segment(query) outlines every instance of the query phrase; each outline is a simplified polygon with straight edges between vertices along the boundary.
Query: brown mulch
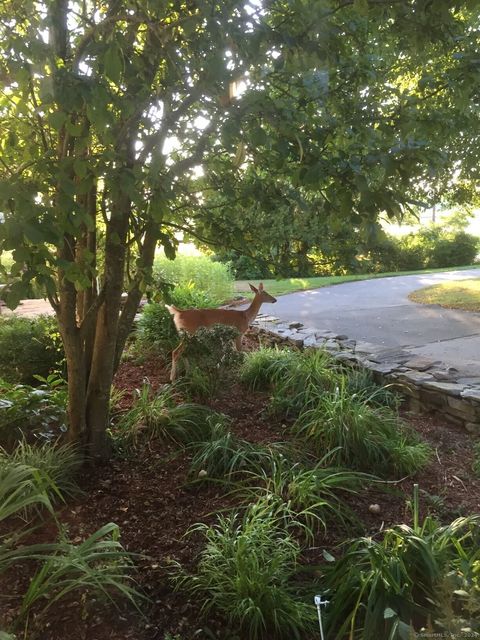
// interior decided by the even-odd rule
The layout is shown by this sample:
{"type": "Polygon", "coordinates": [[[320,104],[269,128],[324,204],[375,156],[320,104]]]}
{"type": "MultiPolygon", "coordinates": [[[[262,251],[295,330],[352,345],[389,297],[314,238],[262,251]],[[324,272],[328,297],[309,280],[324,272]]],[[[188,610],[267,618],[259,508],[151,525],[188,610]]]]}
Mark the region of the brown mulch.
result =
{"type": "MultiPolygon", "coordinates": [[[[184,535],[195,522],[214,523],[217,513],[235,506],[234,496],[226,496],[221,486],[189,482],[189,456],[156,440],[140,446],[132,456],[123,460],[117,459],[102,467],[86,471],[81,483],[84,493],[61,510],[58,516],[72,541],[79,542],[109,521],[117,523],[121,531],[121,541],[127,550],[139,555],[135,560],[137,568],[135,580],[151,601],[144,608],[144,618],[127,606],[118,612],[105,604],[77,597],[52,607],[48,619],[38,634],[24,637],[46,640],[164,640],[166,634],[179,634],[179,639],[212,638],[247,640],[236,634],[229,635],[218,618],[201,619],[199,603],[173,591],[169,571],[171,561],[177,561],[188,570],[194,567],[202,546],[202,538],[198,534],[184,535]]],[[[422,512],[434,512],[445,522],[458,516],[480,511],[480,480],[472,472],[472,437],[464,431],[449,425],[437,417],[404,415],[405,419],[431,444],[435,453],[429,466],[418,475],[390,485],[390,493],[374,487],[348,499],[349,505],[362,521],[361,535],[374,535],[392,524],[411,521],[406,501],[411,498],[413,483],[419,482],[422,493],[422,512]],[[380,513],[374,514],[368,510],[372,503],[380,504],[380,513]]],[[[264,412],[268,399],[268,394],[248,392],[238,383],[210,401],[211,407],[230,416],[233,430],[241,437],[260,444],[288,439],[288,426],[264,412]]],[[[121,366],[115,380],[116,389],[123,389],[122,407],[126,408],[134,399],[133,389],[140,387],[146,378],[155,389],[168,381],[168,366],[157,357],[153,356],[139,364],[129,361],[121,366]]],[[[315,565],[322,561],[322,550],[327,549],[334,553],[337,545],[357,533],[340,528],[327,534],[320,532],[314,544],[304,555],[305,561],[315,565]]],[[[9,574],[9,583],[2,582],[4,595],[16,596],[26,587],[29,575],[25,571],[16,575],[9,574]]],[[[0,611],[0,628],[14,616],[18,598],[13,597],[0,611]]],[[[53,534],[53,526],[47,525],[36,534],[42,540],[53,534]]],[[[249,338],[247,348],[255,348],[255,339],[249,338]]]]}

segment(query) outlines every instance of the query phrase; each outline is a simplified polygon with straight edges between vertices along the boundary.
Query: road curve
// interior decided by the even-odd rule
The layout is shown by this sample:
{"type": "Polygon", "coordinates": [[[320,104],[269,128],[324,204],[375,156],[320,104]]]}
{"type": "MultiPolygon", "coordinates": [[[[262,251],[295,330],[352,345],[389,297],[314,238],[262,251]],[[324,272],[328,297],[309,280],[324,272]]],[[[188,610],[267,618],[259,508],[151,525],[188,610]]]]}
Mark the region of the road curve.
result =
{"type": "Polygon", "coordinates": [[[261,310],[286,321],[301,321],[308,327],[331,330],[357,340],[362,340],[387,347],[410,347],[420,354],[441,360],[462,371],[470,372],[474,375],[480,375],[480,314],[442,308],[437,305],[420,305],[409,300],[408,295],[416,289],[447,281],[480,277],[480,268],[467,270],[382,278],[352,282],[280,296],[275,305],[265,305],[261,310]]]}

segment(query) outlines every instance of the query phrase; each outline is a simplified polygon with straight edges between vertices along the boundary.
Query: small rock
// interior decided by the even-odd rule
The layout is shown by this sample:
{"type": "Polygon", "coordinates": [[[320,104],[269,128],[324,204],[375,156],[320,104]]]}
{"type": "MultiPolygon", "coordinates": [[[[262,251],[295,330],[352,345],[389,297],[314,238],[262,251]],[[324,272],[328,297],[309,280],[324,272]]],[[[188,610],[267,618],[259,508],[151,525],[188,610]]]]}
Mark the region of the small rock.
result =
{"type": "Polygon", "coordinates": [[[420,371],[425,371],[435,365],[440,363],[438,361],[434,361],[430,359],[421,356],[417,356],[405,362],[405,366],[409,367],[410,369],[414,369],[420,371]]]}
{"type": "Polygon", "coordinates": [[[464,391],[464,387],[465,386],[450,382],[441,382],[427,381],[423,384],[427,389],[436,391],[441,393],[455,396],[459,397],[462,391],[464,391]]]}
{"type": "Polygon", "coordinates": [[[369,510],[371,513],[378,514],[381,512],[381,508],[379,504],[375,503],[369,505],[369,510]]]}
{"type": "Polygon", "coordinates": [[[288,327],[291,329],[300,328],[304,326],[303,323],[299,322],[292,322],[288,324],[288,327]]]}
{"type": "Polygon", "coordinates": [[[316,340],[315,336],[311,335],[307,337],[306,337],[304,341],[304,346],[307,347],[314,347],[318,346],[317,340],[316,340]]]}
{"type": "Polygon", "coordinates": [[[476,388],[467,388],[469,389],[464,389],[461,394],[461,397],[468,400],[479,402],[480,400],[480,389],[476,388]]]}
{"type": "Polygon", "coordinates": [[[432,371],[432,374],[434,378],[440,381],[450,381],[455,379],[455,374],[459,372],[455,369],[453,368],[449,368],[444,370],[432,371]]]}
{"type": "Polygon", "coordinates": [[[465,425],[466,430],[476,435],[480,435],[480,423],[476,422],[467,422],[465,425]]]}
{"type": "Polygon", "coordinates": [[[200,478],[204,478],[208,476],[208,472],[205,470],[203,469],[198,472],[198,477],[200,478]]]}

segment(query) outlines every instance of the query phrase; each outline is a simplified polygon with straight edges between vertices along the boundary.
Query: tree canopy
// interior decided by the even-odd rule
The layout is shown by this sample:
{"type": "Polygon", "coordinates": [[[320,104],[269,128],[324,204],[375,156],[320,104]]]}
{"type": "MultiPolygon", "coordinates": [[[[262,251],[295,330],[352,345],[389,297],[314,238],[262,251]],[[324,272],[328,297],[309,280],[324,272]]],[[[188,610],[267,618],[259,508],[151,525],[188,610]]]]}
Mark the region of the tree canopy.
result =
{"type": "Polygon", "coordinates": [[[429,190],[450,188],[453,171],[467,192],[478,177],[478,3],[474,1],[418,0],[267,0],[260,2],[173,0],[4,0],[0,9],[0,212],[0,251],[13,251],[13,265],[5,294],[7,303],[14,308],[34,281],[44,289],[57,315],[68,362],[70,438],[84,442],[95,456],[104,453],[110,385],[143,292],[148,285],[155,249],[159,242],[173,258],[179,231],[215,246],[232,246],[250,254],[265,246],[303,243],[324,243],[347,226],[355,226],[366,240],[375,231],[378,215],[401,216],[403,208],[429,196],[429,190]],[[125,288],[128,295],[123,307],[120,299],[125,288]]]}

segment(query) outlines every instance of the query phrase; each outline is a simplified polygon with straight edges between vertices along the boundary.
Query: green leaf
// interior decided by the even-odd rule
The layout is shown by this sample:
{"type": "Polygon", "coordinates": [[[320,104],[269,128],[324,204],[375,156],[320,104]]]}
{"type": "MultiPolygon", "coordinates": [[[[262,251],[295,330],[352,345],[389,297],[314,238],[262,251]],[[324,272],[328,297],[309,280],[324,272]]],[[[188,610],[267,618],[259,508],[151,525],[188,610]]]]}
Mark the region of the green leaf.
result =
{"type": "Polygon", "coordinates": [[[112,42],[105,54],[104,63],[105,74],[110,80],[116,84],[119,84],[121,78],[123,67],[123,58],[122,53],[116,42],[112,42]]]}
{"type": "Polygon", "coordinates": [[[61,129],[66,122],[68,117],[66,113],[60,110],[49,113],[47,118],[48,122],[52,127],[58,131],[61,129]]]}
{"type": "Polygon", "coordinates": [[[34,224],[26,223],[23,226],[24,234],[28,240],[36,244],[45,242],[45,236],[40,226],[35,226],[34,224]]]}
{"type": "Polygon", "coordinates": [[[397,616],[398,614],[392,609],[388,607],[384,610],[384,619],[389,619],[397,616]]]}
{"type": "Polygon", "coordinates": [[[88,168],[88,163],[85,159],[81,158],[76,158],[73,163],[73,168],[75,173],[79,178],[83,178],[86,176],[88,168]]]}
{"type": "Polygon", "coordinates": [[[84,130],[83,124],[81,123],[73,123],[69,120],[67,119],[65,123],[65,127],[68,133],[73,137],[80,137],[82,134],[84,130]]]}
{"type": "Polygon", "coordinates": [[[368,0],[354,0],[353,5],[356,11],[362,15],[368,15],[369,7],[369,5],[368,0]]]}
{"type": "Polygon", "coordinates": [[[322,554],[324,558],[327,562],[335,562],[335,557],[327,551],[324,549],[322,552],[322,554]]]}

